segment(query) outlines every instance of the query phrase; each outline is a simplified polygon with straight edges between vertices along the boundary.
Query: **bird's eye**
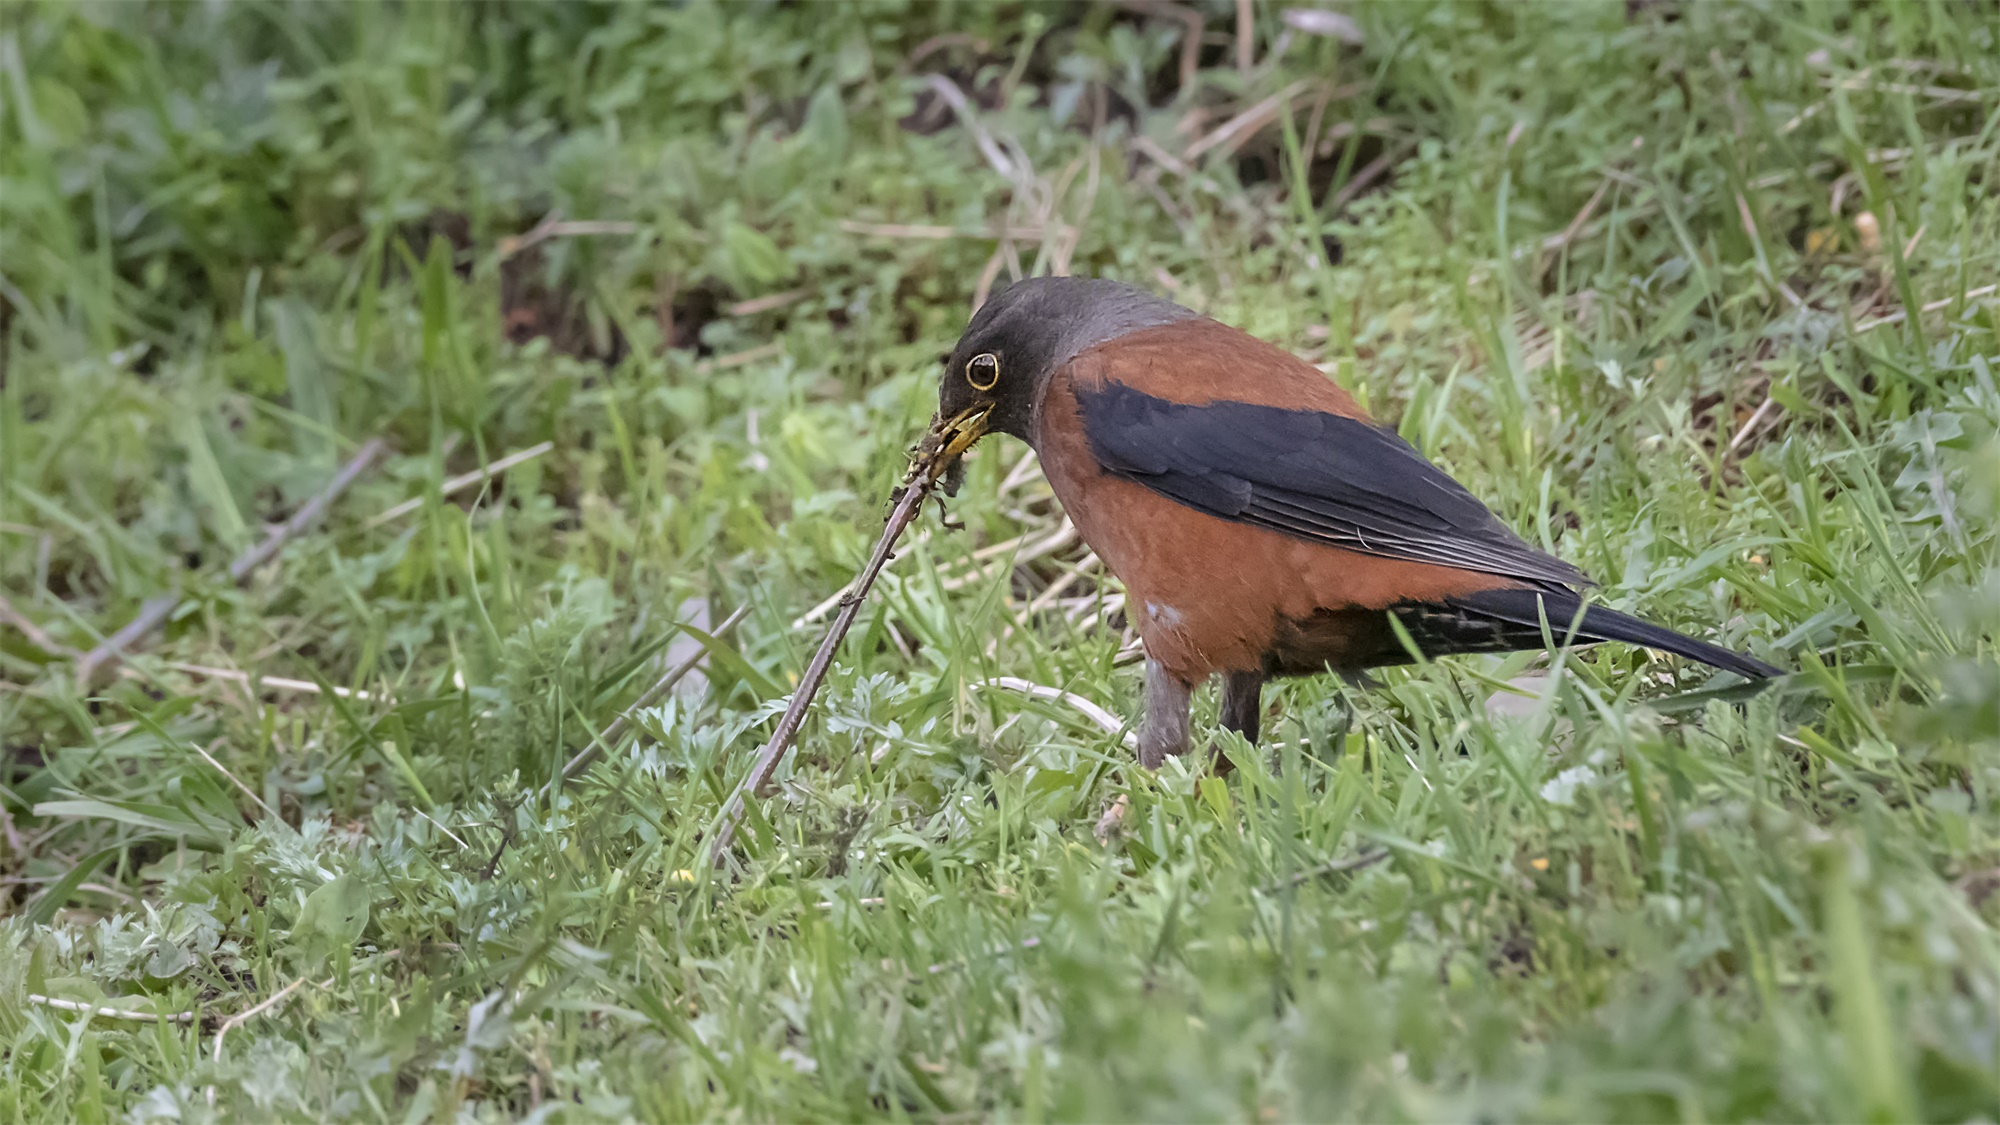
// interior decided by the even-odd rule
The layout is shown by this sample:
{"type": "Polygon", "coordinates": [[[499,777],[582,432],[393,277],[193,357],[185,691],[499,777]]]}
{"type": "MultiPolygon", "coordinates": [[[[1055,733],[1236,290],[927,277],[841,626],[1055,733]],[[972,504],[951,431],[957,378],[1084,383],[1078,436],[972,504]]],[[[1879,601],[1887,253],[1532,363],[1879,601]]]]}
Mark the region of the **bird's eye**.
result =
{"type": "Polygon", "coordinates": [[[1000,375],[1000,367],[998,357],[992,353],[981,353],[968,360],[965,369],[965,379],[975,389],[981,391],[990,391],[996,386],[1000,375]]]}

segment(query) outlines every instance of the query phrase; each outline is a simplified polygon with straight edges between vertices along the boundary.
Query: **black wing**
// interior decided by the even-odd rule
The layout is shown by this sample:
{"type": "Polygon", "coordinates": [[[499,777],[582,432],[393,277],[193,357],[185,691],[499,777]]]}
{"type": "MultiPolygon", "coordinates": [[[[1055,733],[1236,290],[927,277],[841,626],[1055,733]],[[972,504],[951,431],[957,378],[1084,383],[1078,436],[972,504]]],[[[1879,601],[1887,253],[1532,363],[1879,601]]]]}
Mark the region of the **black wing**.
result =
{"type": "Polygon", "coordinates": [[[1588,584],[1578,569],[1526,544],[1467,491],[1391,431],[1339,415],[1233,402],[1188,405],[1158,398],[1109,381],[1101,387],[1077,390],[1086,437],[1104,470],[1136,482],[1189,507],[1218,517],[1265,527],[1361,553],[1467,569],[1537,583],[1588,584]]]}

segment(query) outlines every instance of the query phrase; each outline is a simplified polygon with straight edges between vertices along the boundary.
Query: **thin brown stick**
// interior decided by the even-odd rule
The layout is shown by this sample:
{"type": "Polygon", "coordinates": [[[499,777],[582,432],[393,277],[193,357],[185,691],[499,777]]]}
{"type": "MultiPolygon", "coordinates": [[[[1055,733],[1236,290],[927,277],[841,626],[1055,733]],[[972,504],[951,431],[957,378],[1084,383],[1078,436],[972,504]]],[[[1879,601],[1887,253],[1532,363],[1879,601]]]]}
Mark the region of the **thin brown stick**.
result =
{"type": "MultiPolygon", "coordinates": [[[[791,628],[796,630],[823,619],[846,602],[858,585],[859,579],[857,578],[814,607],[791,622],[791,628]]],[[[918,539],[914,540],[912,546],[920,546],[927,541],[928,536],[920,532],[918,539]]],[[[1010,545],[1026,539],[1025,535],[1016,540],[1007,541],[1010,545]]]]}
{"type": "MultiPolygon", "coordinates": [[[[321,492],[301,506],[287,521],[270,529],[262,541],[238,555],[227,570],[232,581],[241,584],[249,575],[276,556],[285,543],[317,522],[336,499],[376,464],[389,448],[381,437],[369,440],[335,475],[321,492]]],[[[125,652],[162,625],[182,602],[178,591],[149,598],[134,619],[77,661],[76,676],[78,683],[88,688],[97,686],[108,673],[125,659],[125,652]]]]}
{"type": "Polygon", "coordinates": [[[725,863],[747,808],[747,801],[764,788],[800,728],[839,645],[851,627],[870,589],[890,558],[897,540],[918,514],[941,476],[942,468],[935,463],[918,470],[889,514],[881,538],[805,671],[772,736],[760,752],[751,769],[725,805],[714,841],[711,858],[718,867],[725,863]]]}
{"type": "MultiPolygon", "coordinates": [[[[826,617],[850,598],[860,581],[858,577],[792,621],[791,628],[799,629],[826,617]]],[[[970,557],[975,563],[987,560],[1021,546],[1043,533],[1038,529],[973,551],[970,557]]],[[[1015,488],[1017,476],[1025,479],[1032,474],[1024,474],[1023,465],[1030,469],[1039,470],[1031,450],[997,490],[1003,495],[1015,488]]],[[[928,532],[920,532],[912,542],[912,547],[923,546],[929,539],[928,532]]],[[[972,578],[961,576],[957,579],[945,578],[946,589],[957,588],[952,584],[955,580],[961,585],[972,578]]],[[[1075,535],[1065,518],[1060,524],[1070,530],[1070,539],[1075,535]]],[[[974,574],[982,578],[984,572],[974,567],[974,574]]],[[[1049,549],[1064,545],[1065,541],[1052,544],[1049,549]]]]}
{"type": "MultiPolygon", "coordinates": [[[[708,655],[704,648],[673,667],[636,700],[598,737],[566,763],[561,773],[562,780],[572,777],[589,765],[608,748],[615,748],[630,729],[637,714],[660,700],[708,655]]],[[[727,635],[749,612],[749,606],[742,606],[735,611],[709,633],[713,637],[719,639],[727,635]]],[[[553,781],[543,788],[541,796],[546,800],[553,792],[557,782],[553,781]]]]}

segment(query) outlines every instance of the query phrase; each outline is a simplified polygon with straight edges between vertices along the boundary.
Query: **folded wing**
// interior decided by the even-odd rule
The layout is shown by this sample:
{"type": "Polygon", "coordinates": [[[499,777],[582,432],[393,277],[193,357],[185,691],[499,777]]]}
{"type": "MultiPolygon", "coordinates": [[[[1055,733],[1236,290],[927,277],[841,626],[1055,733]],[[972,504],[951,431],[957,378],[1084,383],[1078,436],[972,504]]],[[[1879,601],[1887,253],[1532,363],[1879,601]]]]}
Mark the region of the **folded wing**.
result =
{"type": "Polygon", "coordinates": [[[1359,553],[1466,569],[1541,585],[1581,585],[1590,580],[1574,567],[1523,542],[1471,494],[1391,431],[1341,415],[1236,402],[1176,403],[1112,381],[1076,391],[1085,432],[1093,454],[1104,469],[1209,515],[1267,528],[1359,553]]]}

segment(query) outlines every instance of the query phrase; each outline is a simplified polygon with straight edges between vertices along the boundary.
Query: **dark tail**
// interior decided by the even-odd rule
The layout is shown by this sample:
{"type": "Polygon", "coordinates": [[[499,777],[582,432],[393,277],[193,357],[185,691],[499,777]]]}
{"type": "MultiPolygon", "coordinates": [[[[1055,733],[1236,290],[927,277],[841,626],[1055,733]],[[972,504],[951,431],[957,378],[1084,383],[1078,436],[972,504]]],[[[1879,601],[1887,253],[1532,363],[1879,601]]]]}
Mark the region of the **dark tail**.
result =
{"type": "MultiPolygon", "coordinates": [[[[1578,642],[1621,641],[1680,655],[1757,681],[1786,674],[1780,668],[1607,608],[1593,605],[1586,607],[1574,634],[1578,642]]],[[[1551,634],[1560,644],[1570,633],[1582,599],[1569,589],[1493,589],[1449,600],[1459,611],[1491,620],[1509,634],[1518,635],[1517,630],[1532,630],[1535,638],[1529,647],[1539,647],[1544,614],[1551,634]]]]}

